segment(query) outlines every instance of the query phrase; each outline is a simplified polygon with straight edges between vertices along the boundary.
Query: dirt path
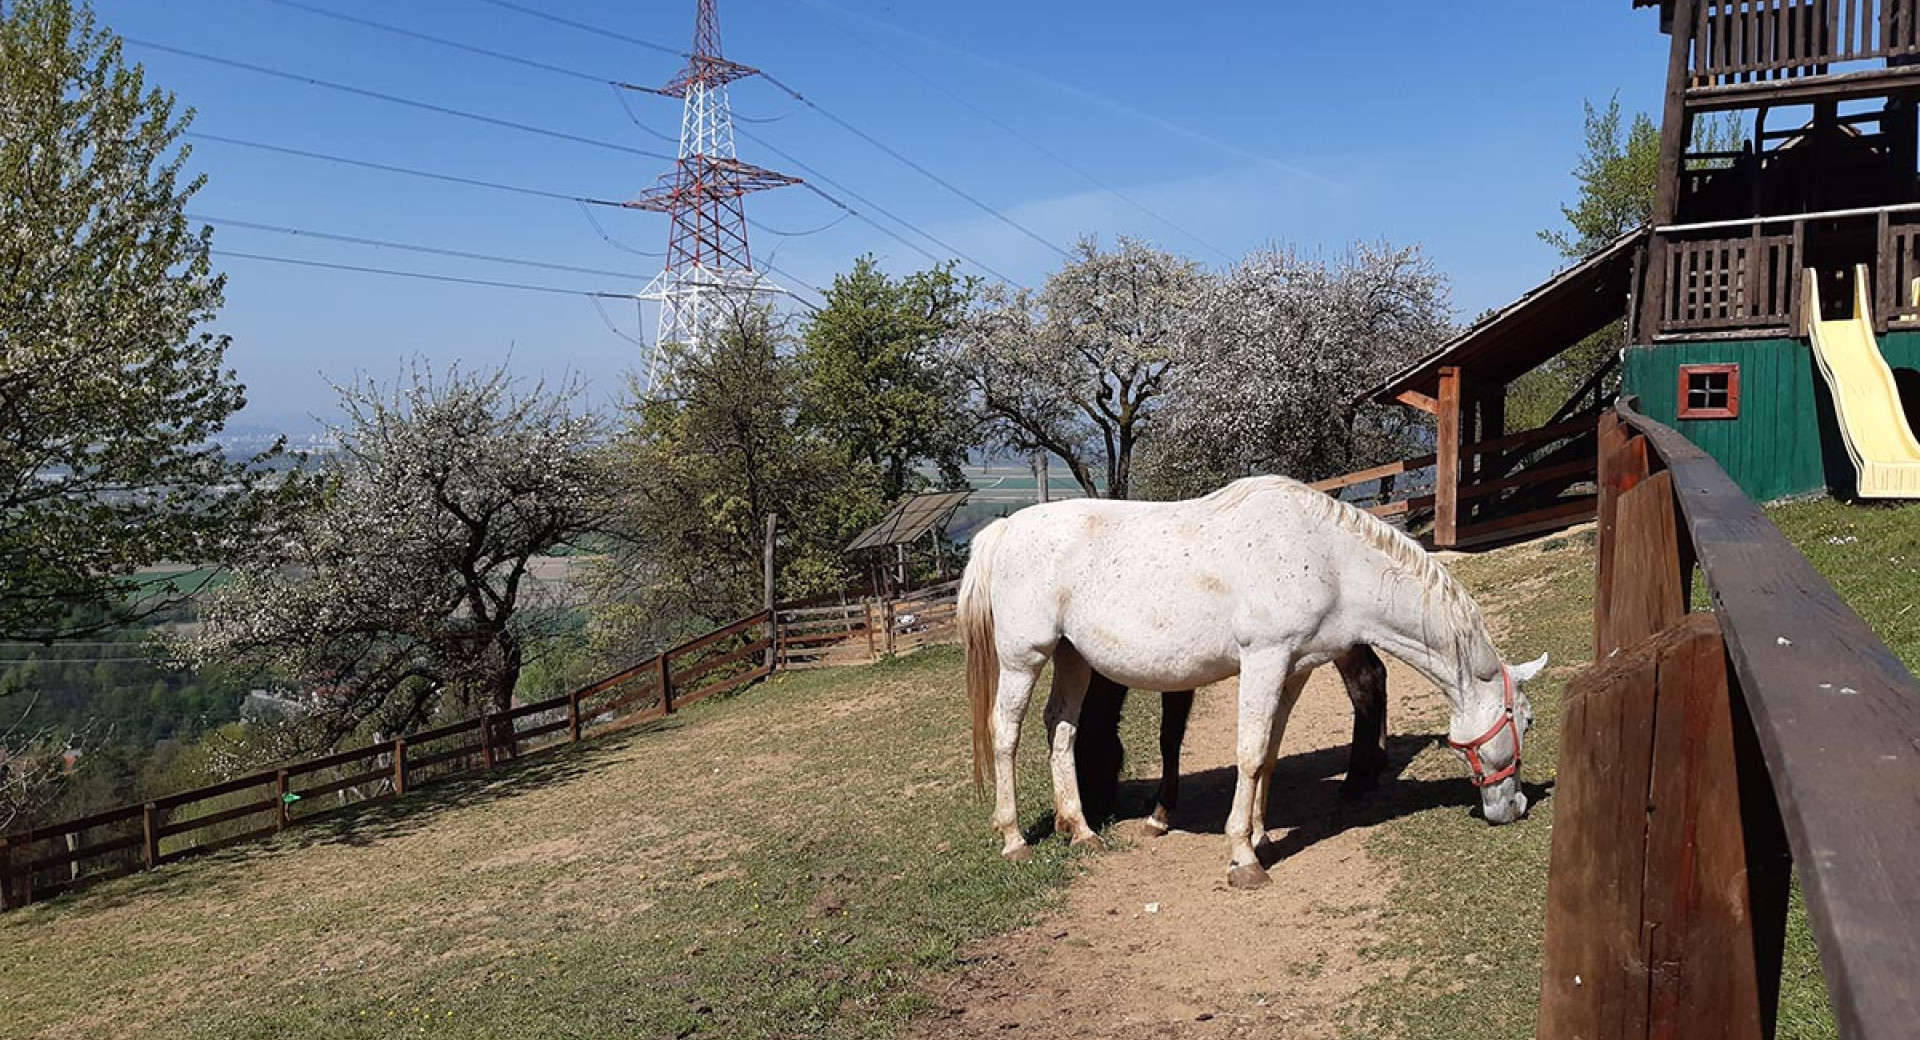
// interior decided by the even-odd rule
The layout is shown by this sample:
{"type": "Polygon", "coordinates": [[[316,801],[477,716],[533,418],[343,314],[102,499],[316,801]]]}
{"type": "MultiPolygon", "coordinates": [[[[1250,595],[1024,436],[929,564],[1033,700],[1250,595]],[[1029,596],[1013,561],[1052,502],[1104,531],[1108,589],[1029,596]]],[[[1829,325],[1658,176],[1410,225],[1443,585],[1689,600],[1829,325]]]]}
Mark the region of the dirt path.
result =
{"type": "MultiPolygon", "coordinates": [[[[1286,732],[1267,821],[1283,857],[1271,867],[1273,885],[1252,894],[1226,888],[1223,830],[1231,793],[1234,702],[1232,682],[1200,692],[1184,750],[1182,803],[1172,833],[1159,839],[1141,836],[1135,820],[1117,825],[1131,846],[1100,855],[1070,889],[1062,908],[1034,927],[996,937],[967,950],[970,963],[937,998],[946,1010],[918,1032],[926,1040],[1005,1035],[1055,1038],[1334,1037],[1339,1009],[1393,964],[1360,952],[1376,940],[1378,915],[1391,881],[1364,850],[1369,832],[1421,794],[1391,781],[1358,802],[1342,802],[1336,790],[1345,768],[1352,713],[1336,672],[1329,666],[1314,675],[1286,732]]],[[[1438,727],[1443,702],[1426,680],[1389,659],[1390,724],[1397,736],[1390,743],[1390,775],[1397,773],[1438,727]]],[[[1126,784],[1121,805],[1136,815],[1145,810],[1153,779],[1126,784]]],[[[1128,749],[1153,759],[1149,773],[1158,777],[1157,754],[1150,749],[1128,749]]]]}

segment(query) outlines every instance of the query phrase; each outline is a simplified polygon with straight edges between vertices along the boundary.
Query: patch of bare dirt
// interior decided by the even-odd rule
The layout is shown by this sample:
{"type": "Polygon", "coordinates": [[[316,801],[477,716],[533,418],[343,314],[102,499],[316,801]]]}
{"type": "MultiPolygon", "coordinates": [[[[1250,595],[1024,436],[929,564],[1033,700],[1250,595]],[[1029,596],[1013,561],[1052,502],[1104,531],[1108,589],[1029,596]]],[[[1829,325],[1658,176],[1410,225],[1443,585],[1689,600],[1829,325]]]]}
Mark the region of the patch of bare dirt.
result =
{"type": "MultiPolygon", "coordinates": [[[[1069,889],[1063,907],[1035,926],[987,940],[965,951],[969,964],[932,994],[943,1008],[917,1030],[922,1040],[1009,1035],[1077,1040],[1087,1038],[1337,1037],[1341,1010],[1367,984],[1398,967],[1361,952],[1380,936],[1378,918],[1392,880],[1364,849],[1372,829],[1435,796],[1431,788],[1388,780],[1381,789],[1356,800],[1341,800],[1337,788],[1345,770],[1352,710],[1336,673],[1330,666],[1315,673],[1286,732],[1266,821],[1281,858],[1271,866],[1272,885],[1258,892],[1230,891],[1225,882],[1227,855],[1222,833],[1232,791],[1235,700],[1232,681],[1200,692],[1184,749],[1182,801],[1172,834],[1145,837],[1134,820],[1116,826],[1130,845],[1099,855],[1069,889]]],[[[1394,733],[1429,734],[1443,713],[1443,702],[1425,678],[1389,659],[1389,716],[1394,733]]],[[[1402,736],[1390,742],[1390,775],[1398,772],[1426,738],[1402,736]]],[[[1130,784],[1135,807],[1143,806],[1154,780],[1130,784]]],[[[1157,755],[1151,748],[1131,748],[1130,755],[1147,755],[1157,778],[1157,755]]]]}

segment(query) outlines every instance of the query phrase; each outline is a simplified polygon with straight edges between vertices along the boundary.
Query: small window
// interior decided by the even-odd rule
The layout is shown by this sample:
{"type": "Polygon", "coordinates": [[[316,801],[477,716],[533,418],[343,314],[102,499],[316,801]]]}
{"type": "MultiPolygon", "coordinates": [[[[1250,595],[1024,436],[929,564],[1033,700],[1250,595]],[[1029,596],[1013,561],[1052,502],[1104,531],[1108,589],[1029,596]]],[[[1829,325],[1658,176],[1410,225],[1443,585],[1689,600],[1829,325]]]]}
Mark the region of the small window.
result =
{"type": "Polygon", "coordinates": [[[1739,412],[1739,366],[1735,364],[1709,364],[1705,365],[1682,365],[1679,370],[1678,405],[1678,419],[1737,419],[1739,412]]]}

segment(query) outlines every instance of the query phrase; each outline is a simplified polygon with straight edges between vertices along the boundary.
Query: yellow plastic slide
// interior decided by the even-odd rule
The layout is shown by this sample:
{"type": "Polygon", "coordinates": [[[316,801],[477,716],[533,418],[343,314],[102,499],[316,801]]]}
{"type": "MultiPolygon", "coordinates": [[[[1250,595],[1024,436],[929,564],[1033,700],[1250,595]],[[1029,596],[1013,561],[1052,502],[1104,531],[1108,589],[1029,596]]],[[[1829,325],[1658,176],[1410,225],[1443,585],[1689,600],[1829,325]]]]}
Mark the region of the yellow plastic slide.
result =
{"type": "Polygon", "coordinates": [[[1858,473],[1857,495],[1864,498],[1920,498],[1920,446],[1906,420],[1893,375],[1880,351],[1873,332],[1869,272],[1863,267],[1856,269],[1854,315],[1849,319],[1821,321],[1817,278],[1811,269],[1806,276],[1812,345],[1817,364],[1830,389],[1845,445],[1858,473]]]}

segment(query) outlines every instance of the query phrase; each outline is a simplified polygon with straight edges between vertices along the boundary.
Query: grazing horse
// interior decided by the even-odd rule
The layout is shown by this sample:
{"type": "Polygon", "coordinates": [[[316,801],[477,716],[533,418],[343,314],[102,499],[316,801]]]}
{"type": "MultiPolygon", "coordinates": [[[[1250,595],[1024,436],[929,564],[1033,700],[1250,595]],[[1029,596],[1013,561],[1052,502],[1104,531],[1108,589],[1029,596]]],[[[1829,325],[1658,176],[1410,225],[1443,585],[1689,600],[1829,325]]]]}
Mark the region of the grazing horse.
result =
{"type": "MultiPolygon", "coordinates": [[[[1097,672],[1092,675],[1076,731],[1074,753],[1082,810],[1090,825],[1098,826],[1113,815],[1125,754],[1118,730],[1128,690],[1097,672]]],[[[1386,667],[1371,647],[1357,646],[1334,660],[1355,711],[1347,771],[1341,786],[1342,797],[1354,797],[1375,789],[1387,765],[1386,667]]],[[[1144,822],[1145,829],[1155,836],[1167,834],[1178,802],[1180,782],[1180,753],[1193,702],[1194,690],[1163,692],[1159,742],[1162,770],[1152,813],[1144,822]]],[[[1256,811],[1265,804],[1257,800],[1256,811]]]]}
{"type": "Polygon", "coordinates": [[[1518,774],[1521,747],[1532,713],[1520,685],[1544,667],[1545,659],[1509,669],[1494,645],[1468,592],[1409,538],[1376,518],[1285,477],[1245,478],[1201,499],[1172,503],[1074,500],[1031,507],[989,526],[976,537],[960,590],[958,612],[966,653],[977,785],[989,774],[995,786],[994,824],[1012,861],[1032,855],[1018,825],[1013,770],[1020,727],[1041,669],[1052,658],[1058,687],[1048,716],[1055,811],[1074,842],[1097,842],[1081,808],[1073,751],[1082,704],[1094,670],[1131,689],[1188,691],[1239,674],[1237,780],[1226,831],[1231,885],[1256,888],[1269,880],[1255,853],[1256,793],[1263,789],[1287,719],[1310,671],[1364,643],[1400,658],[1434,681],[1451,703],[1450,744],[1466,755],[1487,821],[1506,824],[1526,812],[1518,774]]]}

